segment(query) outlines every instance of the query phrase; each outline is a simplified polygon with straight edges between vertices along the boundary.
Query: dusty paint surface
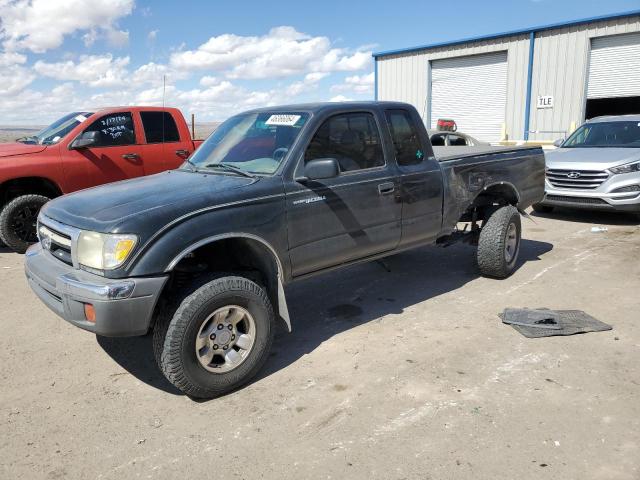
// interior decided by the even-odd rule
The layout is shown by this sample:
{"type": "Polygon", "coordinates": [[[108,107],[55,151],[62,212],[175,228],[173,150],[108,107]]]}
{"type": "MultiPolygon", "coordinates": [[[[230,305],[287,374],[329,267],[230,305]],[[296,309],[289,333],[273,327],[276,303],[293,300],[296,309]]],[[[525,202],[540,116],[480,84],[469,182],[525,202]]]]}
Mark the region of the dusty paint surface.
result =
{"type": "Polygon", "coordinates": [[[175,392],[154,367],[149,338],[106,340],[73,328],[49,312],[28,290],[22,271],[22,256],[0,252],[2,331],[0,349],[0,479],[34,479],[211,478],[223,478],[476,479],[640,479],[640,227],[626,216],[559,213],[524,222],[523,264],[510,279],[499,281],[478,277],[472,247],[460,245],[446,249],[426,248],[387,259],[390,273],[374,262],[293,285],[288,289],[294,333],[280,333],[264,373],[248,387],[222,398],[199,404],[175,392]],[[526,340],[496,317],[503,308],[528,306],[583,310],[615,327],[613,331],[576,336],[526,340]],[[590,233],[592,225],[608,225],[608,232],[590,233]]]}

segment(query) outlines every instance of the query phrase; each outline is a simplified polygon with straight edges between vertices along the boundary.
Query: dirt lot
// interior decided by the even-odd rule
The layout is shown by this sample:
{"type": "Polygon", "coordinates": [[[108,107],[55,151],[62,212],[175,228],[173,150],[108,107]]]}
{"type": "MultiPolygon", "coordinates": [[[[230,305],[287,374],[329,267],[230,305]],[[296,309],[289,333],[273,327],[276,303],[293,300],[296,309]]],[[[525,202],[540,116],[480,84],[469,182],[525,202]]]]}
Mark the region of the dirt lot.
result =
{"type": "Polygon", "coordinates": [[[388,258],[390,273],[374,262],[296,284],[287,290],[295,332],[279,334],[274,353],[262,375],[246,388],[220,399],[197,403],[173,390],[154,367],[148,338],[114,340],[97,338],[67,324],[46,309],[28,289],[22,271],[22,257],[12,253],[0,253],[2,332],[0,339],[0,469],[1,479],[26,478],[193,478],[462,479],[640,479],[640,227],[631,217],[563,212],[525,222],[522,265],[509,280],[497,281],[479,277],[474,265],[474,249],[461,245],[445,249],[426,248],[388,258]],[[615,327],[611,332],[527,340],[495,316],[507,306],[582,309],[615,327]],[[608,225],[608,233],[591,233],[593,224],[608,225]]]}

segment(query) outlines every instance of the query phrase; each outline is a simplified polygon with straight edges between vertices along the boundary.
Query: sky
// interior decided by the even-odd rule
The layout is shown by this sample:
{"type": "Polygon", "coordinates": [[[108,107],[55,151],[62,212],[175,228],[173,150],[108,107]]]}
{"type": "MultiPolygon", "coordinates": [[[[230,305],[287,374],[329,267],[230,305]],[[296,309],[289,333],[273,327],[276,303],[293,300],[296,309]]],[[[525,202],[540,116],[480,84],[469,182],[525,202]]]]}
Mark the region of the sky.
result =
{"type": "Polygon", "coordinates": [[[373,100],[374,81],[372,52],[433,43],[639,9],[640,0],[535,0],[430,2],[417,0],[232,1],[228,0],[175,1],[125,0],[0,0],[0,125],[45,125],[68,112],[117,105],[163,105],[180,107],[185,115],[195,114],[197,122],[220,121],[237,112],[259,106],[312,101],[373,100]]]}

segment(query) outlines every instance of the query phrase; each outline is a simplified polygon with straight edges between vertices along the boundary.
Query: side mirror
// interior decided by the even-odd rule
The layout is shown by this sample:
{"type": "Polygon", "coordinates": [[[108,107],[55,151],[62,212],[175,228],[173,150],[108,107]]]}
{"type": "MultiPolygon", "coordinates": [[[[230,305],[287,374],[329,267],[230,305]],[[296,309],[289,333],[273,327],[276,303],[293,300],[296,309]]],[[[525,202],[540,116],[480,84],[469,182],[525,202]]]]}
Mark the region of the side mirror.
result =
{"type": "Polygon", "coordinates": [[[306,163],[304,171],[306,179],[311,180],[317,180],[337,177],[340,173],[340,168],[338,162],[335,158],[322,158],[312,160],[306,163]]]}
{"type": "Polygon", "coordinates": [[[70,149],[78,149],[90,147],[99,144],[100,138],[100,131],[90,131],[88,132],[84,132],[70,144],[70,149]]]}
{"type": "Polygon", "coordinates": [[[553,142],[553,145],[556,147],[561,147],[565,140],[564,138],[560,138],[553,142]]]}

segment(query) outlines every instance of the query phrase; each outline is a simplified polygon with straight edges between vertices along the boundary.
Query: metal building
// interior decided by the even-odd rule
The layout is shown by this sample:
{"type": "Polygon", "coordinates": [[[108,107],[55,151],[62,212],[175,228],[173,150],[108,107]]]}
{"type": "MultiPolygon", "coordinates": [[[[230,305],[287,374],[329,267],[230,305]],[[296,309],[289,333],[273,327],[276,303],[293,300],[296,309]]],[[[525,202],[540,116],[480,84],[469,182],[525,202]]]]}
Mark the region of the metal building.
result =
{"type": "Polygon", "coordinates": [[[461,131],[488,141],[511,140],[553,140],[568,134],[586,119],[604,114],[640,113],[640,10],[630,12],[443,43],[375,53],[375,99],[404,101],[413,104],[419,111],[428,127],[434,128],[438,118],[453,118],[461,131]]]}

